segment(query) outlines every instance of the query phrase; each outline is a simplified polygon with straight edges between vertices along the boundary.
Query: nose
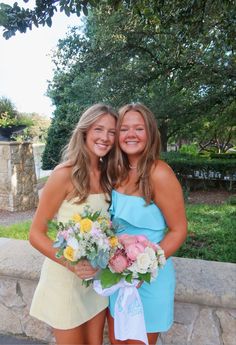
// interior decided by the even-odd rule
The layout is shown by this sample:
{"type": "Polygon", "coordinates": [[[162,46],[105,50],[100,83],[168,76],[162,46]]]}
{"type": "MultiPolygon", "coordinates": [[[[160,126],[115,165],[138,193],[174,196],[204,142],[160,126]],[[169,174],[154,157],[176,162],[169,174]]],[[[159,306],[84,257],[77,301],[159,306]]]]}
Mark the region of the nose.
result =
{"type": "Polygon", "coordinates": [[[109,139],[109,135],[108,131],[102,131],[101,135],[101,139],[104,141],[107,141],[109,139]]]}
{"type": "Polygon", "coordinates": [[[126,134],[126,136],[130,137],[134,137],[135,135],[135,130],[133,128],[129,128],[126,134]]]}

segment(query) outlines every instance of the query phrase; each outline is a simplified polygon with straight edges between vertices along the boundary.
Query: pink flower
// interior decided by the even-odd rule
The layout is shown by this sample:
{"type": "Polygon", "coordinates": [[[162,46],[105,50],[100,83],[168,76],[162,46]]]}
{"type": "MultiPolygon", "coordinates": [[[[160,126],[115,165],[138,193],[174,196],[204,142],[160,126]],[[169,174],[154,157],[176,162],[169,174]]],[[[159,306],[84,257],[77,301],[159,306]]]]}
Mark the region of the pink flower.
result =
{"type": "Polygon", "coordinates": [[[138,254],[143,253],[145,249],[145,245],[144,247],[143,244],[139,243],[135,243],[135,244],[126,245],[125,248],[128,258],[129,258],[134,261],[137,258],[138,254]]]}
{"type": "Polygon", "coordinates": [[[138,242],[147,242],[148,241],[146,236],[142,235],[137,235],[136,238],[138,242]]]}
{"type": "Polygon", "coordinates": [[[128,266],[128,261],[125,255],[122,251],[118,249],[114,255],[109,261],[109,265],[111,268],[113,270],[118,273],[120,273],[124,271],[128,266]]]}
{"type": "Polygon", "coordinates": [[[120,236],[119,237],[119,242],[124,246],[131,244],[137,243],[136,236],[134,236],[125,234],[120,236]]]}

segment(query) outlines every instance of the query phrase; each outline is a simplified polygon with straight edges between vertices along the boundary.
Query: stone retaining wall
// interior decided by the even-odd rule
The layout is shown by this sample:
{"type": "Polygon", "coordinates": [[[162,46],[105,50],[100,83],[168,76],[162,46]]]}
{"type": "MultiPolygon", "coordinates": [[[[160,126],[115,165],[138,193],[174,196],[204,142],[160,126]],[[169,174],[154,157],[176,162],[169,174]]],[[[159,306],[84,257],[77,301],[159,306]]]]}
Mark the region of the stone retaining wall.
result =
{"type": "MultiPolygon", "coordinates": [[[[169,332],[161,334],[157,345],[235,345],[236,333],[236,264],[213,262],[180,258],[173,258],[176,269],[177,281],[175,304],[175,320],[174,324],[169,332]]],[[[16,240],[0,238],[0,316],[0,334],[18,334],[34,338],[49,343],[53,342],[51,330],[44,324],[29,316],[29,309],[33,293],[39,277],[43,256],[30,246],[27,241],[16,240]]],[[[109,344],[107,335],[105,330],[105,344],[109,344]]]]}

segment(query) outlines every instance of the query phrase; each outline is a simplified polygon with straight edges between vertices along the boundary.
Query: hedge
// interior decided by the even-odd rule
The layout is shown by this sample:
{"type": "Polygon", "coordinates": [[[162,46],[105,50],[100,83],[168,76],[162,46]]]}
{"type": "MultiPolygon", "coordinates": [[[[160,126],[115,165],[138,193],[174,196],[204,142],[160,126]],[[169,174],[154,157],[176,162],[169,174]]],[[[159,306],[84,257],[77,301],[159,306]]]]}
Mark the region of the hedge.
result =
{"type": "Polygon", "coordinates": [[[183,186],[189,188],[189,180],[196,180],[203,181],[203,186],[211,185],[207,182],[216,181],[225,182],[225,187],[231,191],[236,183],[236,158],[226,158],[222,156],[221,157],[213,158],[209,156],[193,156],[193,155],[175,152],[169,152],[167,153],[162,153],[161,158],[167,162],[172,168],[178,177],[183,186]]]}

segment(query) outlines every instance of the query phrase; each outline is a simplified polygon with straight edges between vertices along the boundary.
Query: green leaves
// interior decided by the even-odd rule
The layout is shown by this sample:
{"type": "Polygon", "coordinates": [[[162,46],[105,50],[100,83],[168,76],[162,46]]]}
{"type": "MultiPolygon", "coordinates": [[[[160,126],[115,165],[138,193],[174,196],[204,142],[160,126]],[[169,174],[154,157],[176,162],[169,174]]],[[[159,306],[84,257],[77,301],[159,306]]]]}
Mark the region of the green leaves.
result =
{"type": "Polygon", "coordinates": [[[151,278],[151,274],[147,272],[148,273],[142,274],[140,273],[138,274],[139,280],[143,281],[142,280],[150,284],[151,278]]]}
{"type": "Polygon", "coordinates": [[[122,275],[118,273],[113,273],[108,269],[103,269],[100,274],[99,277],[100,280],[101,278],[101,282],[102,288],[107,288],[112,286],[113,285],[118,283],[122,277],[122,275]]]}

